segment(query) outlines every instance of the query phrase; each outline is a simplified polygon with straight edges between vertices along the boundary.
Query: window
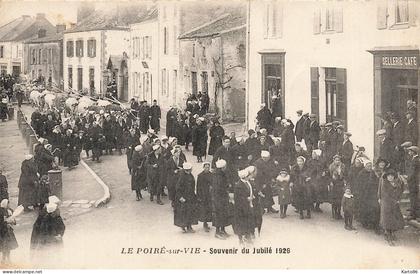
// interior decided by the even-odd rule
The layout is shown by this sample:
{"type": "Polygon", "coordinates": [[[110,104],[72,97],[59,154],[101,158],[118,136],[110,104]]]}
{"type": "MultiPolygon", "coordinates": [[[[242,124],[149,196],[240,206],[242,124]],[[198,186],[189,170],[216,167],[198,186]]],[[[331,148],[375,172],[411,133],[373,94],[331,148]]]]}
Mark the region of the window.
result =
{"type": "Polygon", "coordinates": [[[73,57],[74,55],[74,42],[72,41],[67,41],[66,52],[67,50],[67,57],[73,57]]]}
{"type": "Polygon", "coordinates": [[[162,79],[161,84],[161,93],[162,95],[166,95],[167,93],[166,87],[167,87],[166,70],[167,69],[162,69],[161,74],[162,79]]]}
{"type": "Polygon", "coordinates": [[[313,30],[314,34],[327,33],[329,34],[334,33],[339,33],[343,32],[343,12],[342,7],[327,7],[322,9],[317,8],[314,12],[313,23],[313,30]]]}
{"type": "Polygon", "coordinates": [[[31,51],[31,64],[36,64],[36,51],[37,50],[33,49],[31,51]]]}
{"type": "Polygon", "coordinates": [[[95,92],[95,69],[93,68],[89,68],[89,85],[90,93],[92,96],[95,92]]]}
{"type": "Polygon", "coordinates": [[[69,66],[68,69],[68,85],[69,89],[72,89],[73,87],[73,71],[71,66],[69,66]]]}
{"type": "Polygon", "coordinates": [[[319,122],[319,69],[316,67],[311,67],[311,113],[317,115],[319,122]]]}
{"type": "Polygon", "coordinates": [[[77,40],[76,43],[76,57],[83,57],[83,40],[77,40]]]}
{"type": "Polygon", "coordinates": [[[262,92],[261,102],[266,104],[270,109],[272,106],[272,96],[276,95],[281,98],[282,106],[282,116],[284,116],[284,87],[285,83],[284,79],[285,75],[285,55],[281,53],[274,53],[272,54],[262,54],[262,86],[263,94],[262,92]]]}
{"type": "Polygon", "coordinates": [[[395,13],[395,20],[396,24],[401,24],[408,23],[409,21],[409,11],[408,0],[397,0],[395,13]]]}
{"type": "Polygon", "coordinates": [[[346,78],[346,69],[334,68],[325,68],[325,81],[326,103],[326,118],[327,122],[338,121],[342,123],[346,128],[347,118],[347,109],[346,78]]]}
{"type": "Polygon", "coordinates": [[[48,51],[48,55],[47,60],[48,64],[52,64],[52,60],[53,56],[52,52],[52,48],[49,48],[48,51]]]}
{"type": "Polygon", "coordinates": [[[204,70],[201,74],[201,86],[202,84],[201,88],[202,92],[208,92],[208,73],[205,71],[204,70]]]}
{"type": "Polygon", "coordinates": [[[42,64],[42,59],[41,61],[42,57],[42,49],[39,49],[38,52],[38,64],[42,64]]]}
{"type": "Polygon", "coordinates": [[[281,38],[282,36],[283,12],[283,8],[280,2],[274,1],[267,3],[266,4],[263,18],[264,22],[263,27],[264,25],[264,38],[281,38]]]}
{"type": "Polygon", "coordinates": [[[164,42],[164,54],[167,55],[168,53],[168,45],[169,39],[168,41],[169,36],[168,32],[167,27],[164,27],[163,32],[164,38],[163,36],[164,42]]]}
{"type": "MultiPolygon", "coordinates": [[[[87,41],[87,45],[88,49],[87,48],[88,53],[88,57],[94,58],[95,56],[96,58],[96,41],[95,39],[91,39],[87,41]]],[[[83,54],[83,49],[82,51],[82,56],[83,54]]]]}
{"type": "Polygon", "coordinates": [[[334,30],[334,13],[332,9],[330,8],[326,8],[325,13],[325,19],[326,23],[325,28],[326,31],[330,31],[334,30]]]}
{"type": "Polygon", "coordinates": [[[1,65],[0,67],[1,75],[5,75],[7,72],[7,66],[5,65],[1,65]]]}
{"type": "Polygon", "coordinates": [[[78,92],[82,91],[83,87],[83,68],[78,68],[77,71],[78,82],[77,83],[78,85],[77,86],[78,92]]]}
{"type": "Polygon", "coordinates": [[[203,46],[202,49],[202,57],[204,57],[205,59],[206,55],[206,47],[203,46]]]}
{"type": "Polygon", "coordinates": [[[4,46],[0,46],[0,58],[4,58],[4,46]]]}
{"type": "Polygon", "coordinates": [[[192,46],[192,57],[195,57],[195,43],[193,43],[192,46]]]}
{"type": "MultiPolygon", "coordinates": [[[[173,27],[173,50],[174,54],[178,54],[178,36],[177,27],[175,24],[173,27]]],[[[176,11],[176,8],[175,9],[176,11]]]]}

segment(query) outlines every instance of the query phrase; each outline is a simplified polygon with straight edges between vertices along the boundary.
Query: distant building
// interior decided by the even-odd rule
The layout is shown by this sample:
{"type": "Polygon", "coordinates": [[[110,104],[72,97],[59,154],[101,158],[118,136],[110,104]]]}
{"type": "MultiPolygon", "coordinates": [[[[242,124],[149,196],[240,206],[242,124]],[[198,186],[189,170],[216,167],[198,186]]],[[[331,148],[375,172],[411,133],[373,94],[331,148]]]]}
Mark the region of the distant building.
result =
{"type": "Polygon", "coordinates": [[[47,36],[56,32],[56,28],[45,18],[45,14],[40,13],[33,17],[24,15],[0,27],[0,74],[8,74],[19,75],[22,73],[28,73],[24,69],[24,62],[27,60],[24,55],[24,42],[39,36],[47,36]]]}
{"type": "Polygon", "coordinates": [[[246,48],[246,19],[245,15],[237,14],[225,14],[180,36],[180,66],[184,73],[183,90],[191,94],[196,94],[199,92],[208,92],[210,99],[210,112],[216,112],[221,116],[223,120],[228,120],[245,121],[245,88],[246,68],[245,64],[246,48]]]}
{"type": "Polygon", "coordinates": [[[352,140],[355,145],[364,146],[371,157],[378,155],[379,142],[374,133],[382,126],[380,116],[391,110],[404,119],[407,108],[406,103],[408,99],[416,101],[419,113],[420,92],[419,47],[420,21],[420,1],[409,0],[387,1],[249,1],[249,58],[247,75],[248,107],[247,123],[249,128],[255,127],[255,119],[261,103],[271,104],[271,95],[280,95],[283,106],[283,116],[296,120],[296,111],[300,109],[316,114],[321,122],[339,121],[353,134],[352,140]]]}
{"type": "Polygon", "coordinates": [[[145,8],[140,7],[140,10],[127,8],[122,10],[117,9],[110,12],[96,11],[84,20],[80,22],[73,28],[65,32],[63,41],[64,51],[63,72],[65,89],[70,89],[87,92],[94,95],[104,96],[108,85],[113,79],[116,82],[118,91],[118,99],[125,101],[128,99],[128,71],[126,59],[122,56],[128,56],[129,48],[129,24],[137,22],[146,12],[145,8]]]}
{"type": "Polygon", "coordinates": [[[66,29],[66,25],[56,25],[56,33],[48,36],[42,36],[42,34],[36,38],[26,41],[25,46],[26,57],[25,64],[25,70],[31,80],[43,79],[48,86],[53,86],[63,89],[63,33],[66,29]]]}
{"type": "Polygon", "coordinates": [[[158,13],[157,9],[153,9],[148,15],[139,22],[130,26],[130,41],[129,66],[130,78],[131,80],[129,84],[129,98],[136,98],[139,100],[146,100],[150,102],[155,98],[158,98],[159,87],[158,82],[158,38],[158,13]]]}

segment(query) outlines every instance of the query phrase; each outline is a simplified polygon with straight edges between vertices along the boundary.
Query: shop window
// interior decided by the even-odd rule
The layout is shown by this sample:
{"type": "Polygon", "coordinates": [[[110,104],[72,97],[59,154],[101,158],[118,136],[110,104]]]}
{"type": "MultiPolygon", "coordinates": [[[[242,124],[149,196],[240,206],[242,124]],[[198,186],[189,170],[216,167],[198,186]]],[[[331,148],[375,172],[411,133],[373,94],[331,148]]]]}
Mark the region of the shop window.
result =
{"type": "Polygon", "coordinates": [[[347,99],[346,76],[346,69],[336,68],[325,68],[325,82],[326,104],[326,118],[327,122],[338,121],[346,127],[347,123],[347,99]]]}
{"type": "Polygon", "coordinates": [[[264,28],[264,38],[281,38],[282,36],[283,20],[283,8],[280,2],[278,1],[273,1],[266,4],[264,8],[263,24],[264,28]]]}
{"type": "Polygon", "coordinates": [[[72,41],[67,41],[66,46],[67,57],[73,57],[74,55],[74,42],[72,41]]]}

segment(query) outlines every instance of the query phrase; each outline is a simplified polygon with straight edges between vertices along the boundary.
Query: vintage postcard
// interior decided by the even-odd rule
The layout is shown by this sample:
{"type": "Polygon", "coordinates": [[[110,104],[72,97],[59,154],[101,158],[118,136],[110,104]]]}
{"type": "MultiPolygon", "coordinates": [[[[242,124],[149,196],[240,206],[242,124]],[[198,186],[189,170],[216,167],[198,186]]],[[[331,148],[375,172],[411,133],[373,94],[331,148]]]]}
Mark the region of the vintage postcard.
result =
{"type": "Polygon", "coordinates": [[[420,43],[420,0],[262,0],[208,1],[188,0],[120,1],[6,0],[0,3],[0,268],[12,270],[29,269],[363,269],[396,269],[402,273],[415,273],[420,267],[420,161],[419,157],[420,43]]]}

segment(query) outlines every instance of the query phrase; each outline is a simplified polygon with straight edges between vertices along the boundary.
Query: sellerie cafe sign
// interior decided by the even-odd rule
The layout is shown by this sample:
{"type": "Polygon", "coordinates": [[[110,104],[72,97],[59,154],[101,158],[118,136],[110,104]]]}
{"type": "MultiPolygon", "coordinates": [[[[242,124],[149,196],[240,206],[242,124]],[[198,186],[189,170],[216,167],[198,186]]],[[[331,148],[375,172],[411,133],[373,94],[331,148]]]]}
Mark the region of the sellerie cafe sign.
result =
{"type": "Polygon", "coordinates": [[[416,55],[407,55],[403,56],[382,56],[381,62],[382,66],[382,67],[389,68],[394,68],[413,69],[417,69],[418,67],[418,56],[416,55]]]}

